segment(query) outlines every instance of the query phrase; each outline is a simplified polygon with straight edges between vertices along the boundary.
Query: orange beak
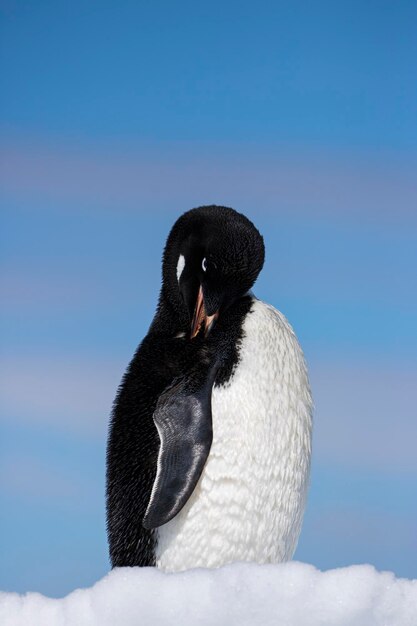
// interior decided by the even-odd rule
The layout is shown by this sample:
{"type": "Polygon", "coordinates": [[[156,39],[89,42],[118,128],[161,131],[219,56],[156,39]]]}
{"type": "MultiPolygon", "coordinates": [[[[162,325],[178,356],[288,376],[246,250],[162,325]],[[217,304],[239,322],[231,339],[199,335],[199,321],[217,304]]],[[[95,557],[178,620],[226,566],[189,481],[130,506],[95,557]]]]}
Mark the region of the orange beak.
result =
{"type": "Polygon", "coordinates": [[[204,335],[206,338],[209,333],[214,322],[217,320],[219,313],[218,311],[209,317],[206,313],[204,303],[202,287],[200,287],[198,294],[192,322],[191,327],[191,339],[193,339],[199,332],[203,323],[204,323],[204,335]]]}

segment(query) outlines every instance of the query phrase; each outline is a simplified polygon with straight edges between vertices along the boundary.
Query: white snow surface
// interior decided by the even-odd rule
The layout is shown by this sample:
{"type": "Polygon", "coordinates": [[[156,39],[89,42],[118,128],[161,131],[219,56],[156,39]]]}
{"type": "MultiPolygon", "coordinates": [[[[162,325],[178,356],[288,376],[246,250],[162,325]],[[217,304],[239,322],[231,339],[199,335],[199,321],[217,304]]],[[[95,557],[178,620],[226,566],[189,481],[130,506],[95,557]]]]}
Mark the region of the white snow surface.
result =
{"type": "Polygon", "coordinates": [[[417,580],[398,579],[391,572],[378,572],[370,565],[360,565],[321,572],[310,565],[294,562],[276,565],[264,565],[236,563],[216,570],[197,569],[175,574],[166,574],[154,568],[123,568],[115,569],[89,589],[77,589],[62,599],[52,599],[33,592],[23,595],[5,592],[0,593],[0,626],[151,626],[179,624],[183,626],[199,625],[322,626],[417,626],[417,580]]]}

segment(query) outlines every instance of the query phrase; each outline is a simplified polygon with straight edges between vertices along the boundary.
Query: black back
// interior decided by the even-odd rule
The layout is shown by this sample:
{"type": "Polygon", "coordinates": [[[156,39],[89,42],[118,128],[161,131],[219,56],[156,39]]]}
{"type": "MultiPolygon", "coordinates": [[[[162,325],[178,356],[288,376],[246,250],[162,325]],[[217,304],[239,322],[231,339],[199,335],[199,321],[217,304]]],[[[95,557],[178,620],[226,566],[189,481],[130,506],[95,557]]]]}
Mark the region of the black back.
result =
{"type": "Polygon", "coordinates": [[[107,454],[107,523],[111,562],[113,567],[122,566],[147,566],[155,564],[155,530],[145,530],[142,523],[149,501],[156,474],[156,464],[159,447],[159,439],[153,416],[159,396],[182,373],[194,371],[198,376],[198,366],[208,357],[220,356],[221,364],[216,377],[216,385],[227,385],[239,358],[239,347],[242,336],[242,324],[251,307],[252,298],[248,296],[240,299],[229,308],[206,340],[199,336],[190,343],[183,338],[174,339],[172,333],[154,332],[147,335],[133,357],[121,384],[115,401],[111,422],[107,454]]]}

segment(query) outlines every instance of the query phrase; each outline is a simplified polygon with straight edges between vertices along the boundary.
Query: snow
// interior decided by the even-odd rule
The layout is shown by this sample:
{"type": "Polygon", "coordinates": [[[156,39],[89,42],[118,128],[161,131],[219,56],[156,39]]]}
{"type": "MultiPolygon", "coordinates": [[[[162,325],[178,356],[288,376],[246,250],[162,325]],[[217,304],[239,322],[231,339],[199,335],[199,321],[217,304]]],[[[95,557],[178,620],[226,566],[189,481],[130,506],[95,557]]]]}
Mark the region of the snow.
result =
{"type": "Polygon", "coordinates": [[[0,625],[5,626],[124,626],[179,624],[183,626],[229,625],[331,626],[417,626],[417,580],[398,579],[391,572],[379,572],[369,565],[361,565],[321,572],[312,566],[296,562],[277,565],[235,564],[216,570],[195,570],[174,574],[166,574],[154,568],[121,568],[114,570],[89,589],[78,589],[62,599],[51,599],[36,593],[19,594],[4,592],[0,594],[0,625]]]}

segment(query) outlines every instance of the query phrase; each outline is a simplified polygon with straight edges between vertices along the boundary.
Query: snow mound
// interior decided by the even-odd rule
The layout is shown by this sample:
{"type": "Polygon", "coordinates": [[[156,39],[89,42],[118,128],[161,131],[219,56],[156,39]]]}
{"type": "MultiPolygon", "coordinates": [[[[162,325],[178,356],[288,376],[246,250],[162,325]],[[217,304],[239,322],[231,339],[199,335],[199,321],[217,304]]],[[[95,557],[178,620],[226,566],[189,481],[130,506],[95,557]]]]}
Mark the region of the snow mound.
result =
{"type": "Polygon", "coordinates": [[[378,572],[369,564],[321,572],[306,564],[291,562],[278,565],[235,564],[216,570],[193,570],[176,574],[165,574],[153,568],[121,568],[114,570],[91,588],[76,590],[63,599],[51,599],[36,593],[25,594],[0,593],[0,625],[5,626],[116,626],[201,625],[320,626],[417,626],[417,580],[398,579],[390,572],[378,572]]]}

